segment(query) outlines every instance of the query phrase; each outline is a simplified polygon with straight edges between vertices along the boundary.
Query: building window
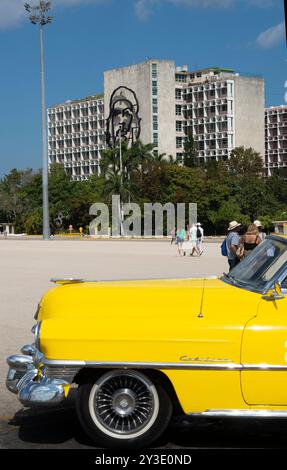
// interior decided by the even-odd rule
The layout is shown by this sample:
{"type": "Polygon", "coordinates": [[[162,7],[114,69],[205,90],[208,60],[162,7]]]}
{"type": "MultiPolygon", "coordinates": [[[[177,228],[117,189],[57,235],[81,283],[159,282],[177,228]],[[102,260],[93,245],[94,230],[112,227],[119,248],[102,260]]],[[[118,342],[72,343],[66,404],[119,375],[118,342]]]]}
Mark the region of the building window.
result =
{"type": "Polygon", "coordinates": [[[182,115],[182,109],[181,105],[176,105],[176,115],[178,116],[182,115]]]}
{"type": "Polygon", "coordinates": [[[74,132],[80,132],[80,124],[76,124],[74,125],[73,126],[74,132]]]}
{"type": "Polygon", "coordinates": [[[187,79],[186,75],[182,74],[176,74],[175,76],[176,82],[177,82],[185,83],[186,81],[186,77],[187,79]]]}
{"type": "Polygon", "coordinates": [[[157,78],[157,64],[152,64],[152,78],[157,78]]]}
{"type": "Polygon", "coordinates": [[[182,90],[180,89],[176,89],[175,92],[175,97],[177,100],[181,100],[182,98],[182,90]]]}
{"type": "Polygon", "coordinates": [[[176,121],[176,130],[177,132],[181,132],[182,130],[182,123],[183,125],[182,121],[176,121]]]}
{"type": "Polygon", "coordinates": [[[176,137],[176,148],[182,148],[183,140],[181,137],[176,137]]]}
{"type": "Polygon", "coordinates": [[[158,130],[158,119],[157,115],[153,115],[153,130],[156,131],[158,130]]]}
{"type": "Polygon", "coordinates": [[[89,145],[89,137],[82,137],[82,145],[89,145]]]}
{"type": "Polygon", "coordinates": [[[158,145],[158,135],[159,134],[155,133],[153,135],[153,143],[156,145],[158,145]]]}

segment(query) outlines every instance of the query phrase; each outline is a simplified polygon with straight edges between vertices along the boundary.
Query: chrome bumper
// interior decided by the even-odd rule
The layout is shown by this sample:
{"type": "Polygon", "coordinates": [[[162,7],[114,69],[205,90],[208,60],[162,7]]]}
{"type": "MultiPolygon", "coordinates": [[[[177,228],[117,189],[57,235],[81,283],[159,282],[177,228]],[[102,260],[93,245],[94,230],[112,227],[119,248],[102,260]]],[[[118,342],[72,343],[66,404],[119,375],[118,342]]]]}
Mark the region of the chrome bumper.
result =
{"type": "Polygon", "coordinates": [[[37,406],[56,405],[63,401],[68,394],[70,383],[62,379],[45,377],[41,367],[41,362],[43,355],[33,345],[23,346],[21,352],[25,355],[13,355],[7,358],[7,362],[9,366],[6,382],[7,389],[13,393],[18,395],[18,398],[23,405],[27,407],[37,406]]]}

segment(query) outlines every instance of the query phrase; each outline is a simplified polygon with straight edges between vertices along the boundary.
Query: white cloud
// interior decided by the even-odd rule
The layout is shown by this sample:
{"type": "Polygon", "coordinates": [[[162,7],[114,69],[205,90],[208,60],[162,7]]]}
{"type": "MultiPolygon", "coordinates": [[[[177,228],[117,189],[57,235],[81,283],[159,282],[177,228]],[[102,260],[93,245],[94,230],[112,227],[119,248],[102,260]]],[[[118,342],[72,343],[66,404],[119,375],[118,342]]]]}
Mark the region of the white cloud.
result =
{"type": "Polygon", "coordinates": [[[285,35],[285,26],[283,21],[282,23],[281,23],[270,28],[263,32],[257,37],[256,44],[261,48],[265,49],[269,49],[276,46],[284,39],[285,35]]]}
{"type": "Polygon", "coordinates": [[[154,6],[157,4],[171,3],[177,6],[182,6],[188,8],[198,7],[201,8],[228,8],[234,4],[235,0],[135,0],[135,10],[136,14],[139,18],[144,20],[148,18],[152,12],[154,6]]]}
{"type": "MultiPolygon", "coordinates": [[[[0,30],[5,30],[16,26],[26,17],[26,13],[24,7],[24,3],[28,3],[32,5],[38,4],[39,0],[0,0],[0,30]]],[[[103,3],[109,0],[52,0],[52,7],[63,6],[67,7],[75,5],[86,4],[92,4],[103,3]]]]}
{"type": "Polygon", "coordinates": [[[275,0],[134,0],[135,4],[135,11],[137,16],[141,19],[147,19],[151,14],[155,5],[158,4],[165,4],[169,3],[180,7],[191,8],[212,8],[216,9],[218,8],[225,9],[236,6],[241,6],[246,5],[250,7],[263,8],[269,8],[275,5],[275,0]]]}
{"type": "Polygon", "coordinates": [[[24,4],[23,0],[1,0],[0,7],[0,29],[7,29],[14,26],[20,22],[25,16],[23,4],[24,4]]]}

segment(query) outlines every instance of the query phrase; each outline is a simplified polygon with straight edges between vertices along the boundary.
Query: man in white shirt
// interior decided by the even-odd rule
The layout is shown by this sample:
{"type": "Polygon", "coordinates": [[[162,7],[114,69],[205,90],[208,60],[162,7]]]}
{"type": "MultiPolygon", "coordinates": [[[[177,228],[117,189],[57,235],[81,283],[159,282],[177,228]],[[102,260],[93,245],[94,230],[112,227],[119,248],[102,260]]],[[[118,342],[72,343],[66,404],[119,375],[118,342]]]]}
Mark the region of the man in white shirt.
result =
{"type": "Polygon", "coordinates": [[[193,224],[191,228],[190,229],[190,239],[189,239],[192,245],[192,250],[190,254],[192,257],[195,251],[199,256],[199,253],[197,245],[197,224],[193,224]]]}
{"type": "Polygon", "coordinates": [[[196,224],[197,230],[197,249],[199,256],[202,255],[203,251],[203,240],[204,232],[200,222],[196,224]]]}

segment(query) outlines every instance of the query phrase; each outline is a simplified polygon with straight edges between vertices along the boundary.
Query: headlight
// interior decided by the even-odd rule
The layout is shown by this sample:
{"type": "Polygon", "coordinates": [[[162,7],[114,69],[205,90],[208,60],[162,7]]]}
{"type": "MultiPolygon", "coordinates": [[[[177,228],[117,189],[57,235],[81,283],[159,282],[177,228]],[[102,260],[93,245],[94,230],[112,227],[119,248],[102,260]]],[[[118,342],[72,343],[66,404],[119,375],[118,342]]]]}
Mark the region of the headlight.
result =
{"type": "Polygon", "coordinates": [[[31,331],[34,335],[35,346],[39,351],[40,349],[40,336],[41,322],[38,322],[37,324],[32,327],[31,331]]]}

